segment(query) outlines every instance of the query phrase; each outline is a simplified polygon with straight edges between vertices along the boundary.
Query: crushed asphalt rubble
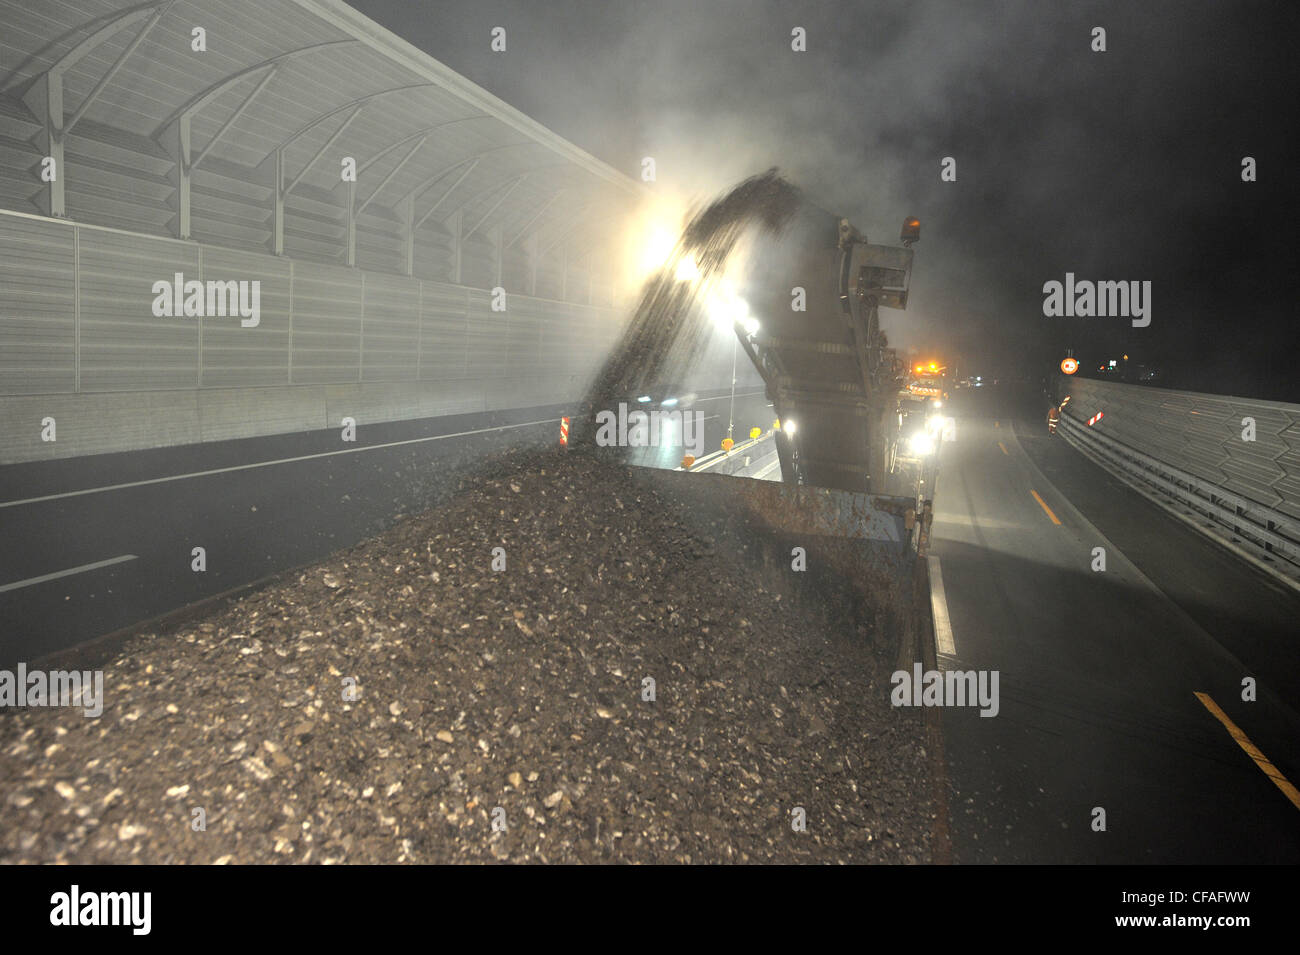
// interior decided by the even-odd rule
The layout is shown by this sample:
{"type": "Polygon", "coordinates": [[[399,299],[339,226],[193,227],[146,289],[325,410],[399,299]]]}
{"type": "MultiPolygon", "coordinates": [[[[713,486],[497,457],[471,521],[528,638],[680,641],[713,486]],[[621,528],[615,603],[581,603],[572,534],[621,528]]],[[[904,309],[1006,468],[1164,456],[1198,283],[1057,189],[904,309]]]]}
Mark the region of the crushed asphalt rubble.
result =
{"type": "Polygon", "coordinates": [[[934,815],[921,711],[889,706],[893,648],[878,646],[863,622],[836,618],[833,605],[782,597],[778,570],[739,537],[720,534],[623,468],[581,453],[531,452],[500,457],[438,506],[170,632],[138,634],[97,664],[104,674],[103,715],[87,718],[80,707],[12,708],[0,713],[0,863],[151,863],[724,862],[929,863],[934,815]]]}

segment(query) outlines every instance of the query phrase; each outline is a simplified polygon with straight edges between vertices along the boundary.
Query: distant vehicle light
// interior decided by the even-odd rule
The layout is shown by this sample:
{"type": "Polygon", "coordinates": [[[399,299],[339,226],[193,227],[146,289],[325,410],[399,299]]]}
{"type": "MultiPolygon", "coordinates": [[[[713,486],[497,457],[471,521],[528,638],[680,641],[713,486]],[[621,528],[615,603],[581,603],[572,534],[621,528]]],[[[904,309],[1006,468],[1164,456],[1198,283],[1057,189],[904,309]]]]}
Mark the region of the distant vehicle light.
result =
{"type": "Polygon", "coordinates": [[[942,407],[943,403],[941,399],[936,398],[931,401],[932,406],[938,408],[942,407]]]}
{"type": "Polygon", "coordinates": [[[678,403],[678,399],[675,397],[669,397],[671,398],[664,399],[661,403],[661,407],[670,407],[674,406],[678,403]]]}
{"type": "Polygon", "coordinates": [[[651,396],[647,395],[642,395],[644,396],[639,396],[636,400],[640,403],[646,403],[652,400],[651,396]]]}
{"type": "Polygon", "coordinates": [[[786,420],[782,426],[782,430],[788,435],[792,435],[796,432],[797,428],[796,422],[793,420],[786,420]]]}

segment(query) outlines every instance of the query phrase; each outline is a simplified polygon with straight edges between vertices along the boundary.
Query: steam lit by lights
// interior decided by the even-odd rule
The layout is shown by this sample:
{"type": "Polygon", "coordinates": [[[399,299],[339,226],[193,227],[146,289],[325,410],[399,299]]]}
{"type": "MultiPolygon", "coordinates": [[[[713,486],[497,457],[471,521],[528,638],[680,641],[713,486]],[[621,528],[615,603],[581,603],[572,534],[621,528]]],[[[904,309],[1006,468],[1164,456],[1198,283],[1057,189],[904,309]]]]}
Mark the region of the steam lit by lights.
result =
{"type": "Polygon", "coordinates": [[[697,279],[700,274],[699,269],[693,257],[689,255],[685,255],[680,260],[674,277],[679,281],[687,281],[697,279]]]}
{"type": "Polygon", "coordinates": [[[730,333],[734,324],[744,324],[751,320],[748,304],[740,297],[732,283],[724,279],[718,285],[709,295],[707,306],[709,316],[719,329],[730,333]]]}
{"type": "Polygon", "coordinates": [[[663,267],[671,256],[675,247],[677,238],[670,229],[656,225],[649,235],[643,247],[640,265],[643,273],[648,273],[663,267]]]}
{"type": "Polygon", "coordinates": [[[660,270],[673,264],[674,256],[688,209],[688,203],[661,195],[644,201],[631,219],[622,237],[622,252],[623,282],[637,287],[660,270]]]}

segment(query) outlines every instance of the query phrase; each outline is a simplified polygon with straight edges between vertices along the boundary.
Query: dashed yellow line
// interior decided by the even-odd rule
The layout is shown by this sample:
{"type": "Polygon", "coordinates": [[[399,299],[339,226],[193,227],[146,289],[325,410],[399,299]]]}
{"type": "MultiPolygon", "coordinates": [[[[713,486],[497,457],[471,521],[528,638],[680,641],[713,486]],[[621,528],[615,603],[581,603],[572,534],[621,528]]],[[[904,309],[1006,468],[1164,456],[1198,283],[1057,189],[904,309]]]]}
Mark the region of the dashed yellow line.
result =
{"type": "Polygon", "coordinates": [[[1031,494],[1054,524],[1061,525],[1061,522],[1047,504],[1035,490],[1030,489],[1031,494]]]}
{"type": "Polygon", "coordinates": [[[1235,724],[1208,694],[1197,691],[1194,695],[1225,727],[1231,736],[1297,809],[1300,809],[1300,792],[1264,755],[1235,724]]]}
{"type": "Polygon", "coordinates": [[[997,444],[1004,454],[1009,456],[1009,452],[1003,442],[999,441],[997,444]]]}

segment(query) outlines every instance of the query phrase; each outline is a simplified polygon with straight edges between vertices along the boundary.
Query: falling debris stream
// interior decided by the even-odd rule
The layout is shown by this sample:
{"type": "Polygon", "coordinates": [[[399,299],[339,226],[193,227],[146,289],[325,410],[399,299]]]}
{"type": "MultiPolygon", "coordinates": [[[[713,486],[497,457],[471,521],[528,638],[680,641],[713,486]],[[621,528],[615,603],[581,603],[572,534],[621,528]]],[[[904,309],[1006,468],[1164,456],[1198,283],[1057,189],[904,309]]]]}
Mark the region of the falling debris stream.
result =
{"type": "Polygon", "coordinates": [[[585,404],[589,409],[607,408],[624,396],[643,393],[652,386],[685,380],[711,329],[703,304],[731,263],[738,248],[746,237],[778,234],[801,204],[800,191],[773,169],[745,180],[691,217],[666,265],[646,283],[639,302],[621,338],[592,385],[585,404]],[[687,258],[694,263],[699,276],[691,282],[677,281],[676,266],[687,258]]]}

